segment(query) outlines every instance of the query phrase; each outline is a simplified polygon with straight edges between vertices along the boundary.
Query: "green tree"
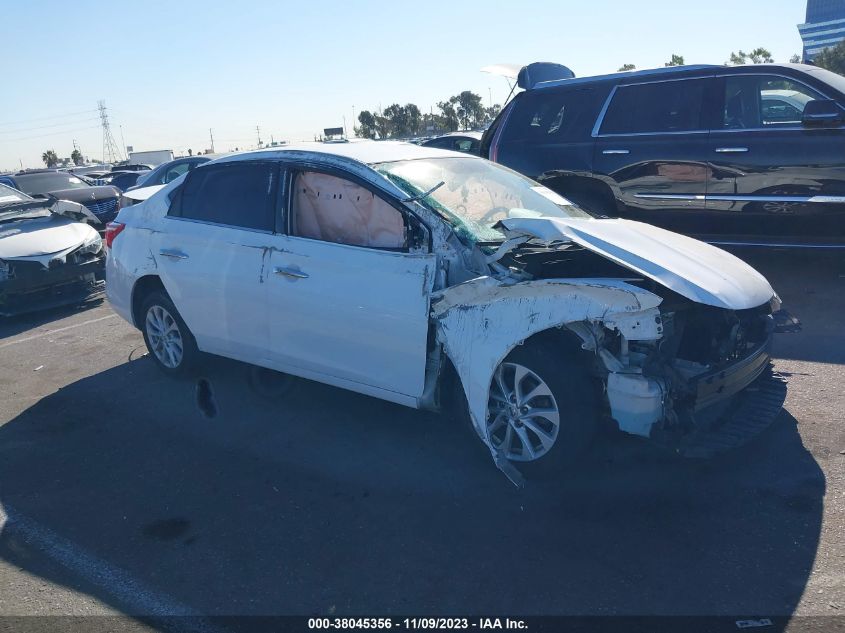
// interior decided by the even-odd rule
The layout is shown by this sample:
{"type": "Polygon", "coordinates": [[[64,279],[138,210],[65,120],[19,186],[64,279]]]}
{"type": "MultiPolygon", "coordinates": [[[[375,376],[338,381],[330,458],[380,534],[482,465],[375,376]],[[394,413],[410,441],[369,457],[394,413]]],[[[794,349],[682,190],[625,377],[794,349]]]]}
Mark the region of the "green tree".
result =
{"type": "Polygon", "coordinates": [[[841,75],[845,75],[845,40],[835,46],[826,48],[814,57],[813,62],[816,66],[832,71],[841,75]]]}
{"type": "Polygon", "coordinates": [[[367,110],[363,110],[358,114],[359,127],[355,127],[355,135],[359,137],[370,139],[375,139],[376,135],[376,116],[371,112],[367,110]]]}
{"type": "Polygon", "coordinates": [[[46,166],[49,168],[55,167],[58,163],[58,156],[54,150],[48,150],[42,154],[42,159],[46,166]]]}
{"type": "Polygon", "coordinates": [[[790,59],[790,63],[801,63],[801,58],[798,54],[794,54],[790,59]]]}
{"type": "Polygon", "coordinates": [[[437,103],[437,107],[441,111],[442,115],[440,118],[442,123],[441,129],[451,132],[458,129],[460,122],[455,108],[456,98],[452,97],[451,99],[437,103]]]}
{"type": "Polygon", "coordinates": [[[78,149],[74,149],[71,155],[71,159],[75,165],[81,165],[84,160],[82,153],[78,149]]]}
{"type": "Polygon", "coordinates": [[[634,64],[626,63],[618,69],[618,72],[632,71],[636,69],[636,67],[634,64]]]}
{"type": "Polygon", "coordinates": [[[498,115],[502,109],[500,104],[494,104],[494,105],[484,108],[484,120],[482,121],[482,125],[486,125],[492,122],[498,115]]]}
{"type": "Polygon", "coordinates": [[[755,64],[764,63],[773,63],[774,61],[769,50],[761,47],[753,49],[749,54],[741,50],[737,52],[732,52],[728,63],[732,65],[742,65],[750,62],[755,64]]]}
{"type": "Polygon", "coordinates": [[[455,99],[456,109],[456,113],[464,128],[468,129],[480,126],[483,123],[485,114],[481,96],[470,91],[463,91],[458,95],[449,100],[455,99]]]}
{"type": "Polygon", "coordinates": [[[685,61],[683,56],[675,54],[672,54],[670,61],[664,64],[666,67],[675,66],[681,66],[685,64],[685,61]]]}

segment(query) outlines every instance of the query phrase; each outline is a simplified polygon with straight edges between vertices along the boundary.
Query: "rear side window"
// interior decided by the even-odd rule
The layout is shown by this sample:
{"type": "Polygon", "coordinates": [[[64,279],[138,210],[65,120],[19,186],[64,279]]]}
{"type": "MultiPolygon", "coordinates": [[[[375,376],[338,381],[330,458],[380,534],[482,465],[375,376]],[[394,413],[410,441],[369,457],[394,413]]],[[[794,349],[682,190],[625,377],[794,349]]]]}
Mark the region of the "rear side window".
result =
{"type": "Polygon", "coordinates": [[[702,114],[705,90],[711,79],[680,80],[620,86],[614,95],[601,126],[600,134],[661,133],[695,131],[703,129],[702,114]]]}
{"type": "Polygon", "coordinates": [[[185,183],[175,209],[171,209],[171,214],[190,219],[251,229],[272,231],[274,227],[274,195],[278,173],[276,166],[271,163],[236,162],[192,171],[185,183]]]}
{"type": "Polygon", "coordinates": [[[551,142],[564,142],[588,137],[595,119],[596,91],[590,88],[562,90],[539,90],[526,92],[514,105],[514,111],[508,118],[506,128],[503,132],[503,141],[524,140],[536,143],[551,142]]]}

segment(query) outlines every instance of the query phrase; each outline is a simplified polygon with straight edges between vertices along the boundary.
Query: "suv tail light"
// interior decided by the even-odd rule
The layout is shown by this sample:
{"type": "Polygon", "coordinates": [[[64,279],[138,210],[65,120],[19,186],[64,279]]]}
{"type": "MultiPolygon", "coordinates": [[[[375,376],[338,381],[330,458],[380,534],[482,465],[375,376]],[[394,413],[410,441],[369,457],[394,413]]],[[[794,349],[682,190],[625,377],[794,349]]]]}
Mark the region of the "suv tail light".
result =
{"type": "Polygon", "coordinates": [[[125,223],[115,222],[111,222],[107,224],[105,232],[105,242],[106,248],[111,248],[114,240],[122,231],[125,227],[125,223]]]}

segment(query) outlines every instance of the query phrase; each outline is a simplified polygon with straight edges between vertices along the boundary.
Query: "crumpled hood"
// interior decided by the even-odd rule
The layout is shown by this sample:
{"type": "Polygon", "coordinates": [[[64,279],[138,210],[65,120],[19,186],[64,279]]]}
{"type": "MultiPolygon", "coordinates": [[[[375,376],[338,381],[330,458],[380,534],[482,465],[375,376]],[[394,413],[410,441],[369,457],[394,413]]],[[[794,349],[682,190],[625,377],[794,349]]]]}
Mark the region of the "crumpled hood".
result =
{"type": "Polygon", "coordinates": [[[86,240],[98,235],[96,230],[87,224],[75,221],[69,218],[52,215],[47,217],[27,219],[0,224],[0,259],[33,258],[59,253],[78,247],[86,240]]]}
{"type": "Polygon", "coordinates": [[[743,261],[727,252],[703,242],[647,224],[623,219],[560,218],[512,218],[500,221],[510,236],[528,235],[546,242],[563,241],[572,242],[642,275],[697,303],[734,310],[753,308],[769,302],[775,293],[765,277],[743,261]]]}

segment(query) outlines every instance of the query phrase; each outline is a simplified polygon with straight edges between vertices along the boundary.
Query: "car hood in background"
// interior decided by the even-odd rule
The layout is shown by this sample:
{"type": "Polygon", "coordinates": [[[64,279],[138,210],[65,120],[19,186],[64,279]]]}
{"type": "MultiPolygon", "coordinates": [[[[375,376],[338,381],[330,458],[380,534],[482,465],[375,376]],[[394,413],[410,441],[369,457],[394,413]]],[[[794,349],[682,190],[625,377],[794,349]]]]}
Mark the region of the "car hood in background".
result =
{"type": "Polygon", "coordinates": [[[86,188],[76,188],[53,191],[49,193],[60,200],[67,200],[83,204],[98,200],[113,198],[119,196],[120,192],[117,188],[110,186],[94,186],[86,188]]]}
{"type": "Polygon", "coordinates": [[[623,219],[551,218],[511,218],[501,222],[510,237],[525,235],[547,242],[563,241],[572,242],[642,275],[695,302],[726,309],[738,310],[756,307],[771,301],[774,291],[766,279],[752,267],[733,255],[703,242],[643,223],[623,219]]]}
{"type": "Polygon", "coordinates": [[[64,252],[82,245],[85,241],[99,236],[97,231],[87,224],[57,215],[0,223],[0,259],[18,259],[22,258],[35,259],[64,252]]]}

